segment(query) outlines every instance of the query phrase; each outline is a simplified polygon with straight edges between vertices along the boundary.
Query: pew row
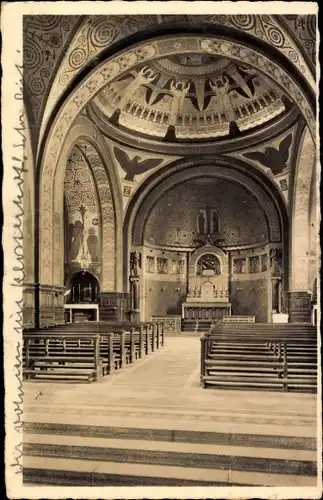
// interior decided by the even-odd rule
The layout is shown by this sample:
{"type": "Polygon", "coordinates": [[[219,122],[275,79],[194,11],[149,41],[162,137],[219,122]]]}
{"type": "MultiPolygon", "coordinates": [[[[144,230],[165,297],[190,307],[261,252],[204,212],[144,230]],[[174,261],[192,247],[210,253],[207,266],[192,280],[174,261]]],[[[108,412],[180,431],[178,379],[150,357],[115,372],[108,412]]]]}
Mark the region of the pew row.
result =
{"type": "Polygon", "coordinates": [[[163,328],[159,325],[144,324],[133,326],[128,330],[123,329],[121,324],[78,323],[80,324],[70,324],[38,330],[23,332],[23,373],[25,379],[72,381],[82,381],[91,382],[122,368],[126,365],[134,362],[164,345],[164,339],[163,328]]]}
{"type": "Polygon", "coordinates": [[[283,325],[256,325],[251,325],[227,325],[216,328],[204,335],[201,339],[201,385],[205,388],[209,387],[240,389],[278,390],[315,393],[317,389],[317,330],[309,325],[295,326],[291,324],[283,325]]]}

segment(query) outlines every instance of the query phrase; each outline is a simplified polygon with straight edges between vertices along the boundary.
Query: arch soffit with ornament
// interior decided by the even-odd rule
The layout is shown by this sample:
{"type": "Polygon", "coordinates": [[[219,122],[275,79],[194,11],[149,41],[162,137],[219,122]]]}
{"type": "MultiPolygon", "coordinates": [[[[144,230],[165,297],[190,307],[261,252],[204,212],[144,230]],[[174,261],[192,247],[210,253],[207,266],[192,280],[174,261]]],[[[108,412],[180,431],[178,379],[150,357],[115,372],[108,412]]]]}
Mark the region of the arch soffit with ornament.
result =
{"type": "MultiPolygon", "coordinates": [[[[100,211],[106,200],[100,190],[97,179],[99,169],[106,178],[103,188],[108,184],[111,195],[114,210],[115,224],[115,228],[122,228],[122,214],[123,210],[121,193],[118,179],[114,169],[111,154],[104,140],[97,132],[92,122],[83,116],[78,116],[65,139],[60,155],[60,168],[54,182],[52,187],[53,197],[52,212],[48,197],[46,200],[47,186],[40,177],[40,182],[35,184],[39,186],[40,192],[39,204],[42,209],[40,212],[40,217],[36,218],[36,222],[39,226],[35,233],[39,247],[40,258],[36,265],[39,270],[39,279],[42,284],[52,284],[53,266],[44,265],[44,262],[52,263],[53,236],[50,223],[46,223],[54,213],[62,215],[64,210],[64,202],[63,189],[65,173],[65,165],[70,153],[75,146],[86,145],[89,147],[86,155],[83,148],[81,153],[86,159],[87,164],[89,165],[98,190],[100,211]]],[[[115,253],[122,243],[122,233],[115,230],[115,253]]],[[[59,272],[59,281],[63,281],[63,267],[59,272]]],[[[63,227],[63,217],[61,217],[61,225],[60,230],[62,235],[63,227]]],[[[117,271],[121,269],[121,263],[117,260],[117,271]]],[[[120,273],[116,271],[116,280],[120,273]]],[[[107,239],[103,236],[103,241],[107,239]]]]}
{"type": "MultiPolygon", "coordinates": [[[[265,15],[267,16],[246,15],[242,16],[216,15],[199,16],[199,23],[196,23],[196,16],[97,16],[93,21],[89,16],[85,16],[83,22],[79,19],[76,24],[78,27],[64,55],[61,59],[61,63],[56,70],[48,97],[43,118],[42,133],[44,130],[44,126],[57,102],[64,94],[71,82],[79,76],[85,65],[89,65],[95,59],[100,60],[108,50],[126,41],[136,33],[136,38],[147,36],[151,30],[155,35],[170,27],[174,30],[183,23],[189,22],[191,27],[203,23],[204,33],[206,24],[211,31],[217,29],[218,34],[223,30],[231,32],[231,36],[250,37],[256,43],[264,42],[278,52],[305,78],[311,87],[315,90],[315,73],[313,65],[308,63],[307,45],[298,42],[292,34],[287,21],[281,16],[265,15]],[[133,18],[137,22],[132,22],[133,18]]],[[[315,30],[309,33],[315,36],[315,30]]],[[[313,46],[316,42],[311,40],[313,46]]],[[[316,16],[307,16],[312,18],[316,16]]]]}

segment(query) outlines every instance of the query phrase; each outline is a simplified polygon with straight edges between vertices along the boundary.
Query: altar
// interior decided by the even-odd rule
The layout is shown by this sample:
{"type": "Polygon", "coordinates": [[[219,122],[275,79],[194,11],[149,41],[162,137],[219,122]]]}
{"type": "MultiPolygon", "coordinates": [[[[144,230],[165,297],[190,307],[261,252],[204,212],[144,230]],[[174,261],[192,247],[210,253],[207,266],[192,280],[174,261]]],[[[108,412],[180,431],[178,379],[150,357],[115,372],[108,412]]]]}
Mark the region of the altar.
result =
{"type": "Polygon", "coordinates": [[[192,253],[189,260],[188,290],[187,291],[186,300],[182,302],[182,318],[185,320],[202,320],[209,321],[220,320],[225,316],[231,316],[231,304],[229,300],[229,282],[228,257],[225,252],[211,244],[207,244],[192,253]]]}
{"type": "Polygon", "coordinates": [[[208,321],[219,320],[223,319],[223,317],[231,315],[231,303],[219,303],[203,302],[199,303],[187,302],[182,302],[182,318],[188,320],[204,320],[208,321]]]}

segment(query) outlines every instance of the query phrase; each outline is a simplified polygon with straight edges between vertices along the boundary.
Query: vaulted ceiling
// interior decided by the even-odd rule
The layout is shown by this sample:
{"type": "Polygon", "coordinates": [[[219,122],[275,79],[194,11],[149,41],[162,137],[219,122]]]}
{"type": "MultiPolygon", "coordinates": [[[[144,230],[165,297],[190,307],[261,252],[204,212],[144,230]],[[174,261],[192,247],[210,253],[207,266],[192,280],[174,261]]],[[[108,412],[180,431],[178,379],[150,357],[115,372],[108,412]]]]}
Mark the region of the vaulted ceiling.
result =
{"type": "MultiPolygon", "coordinates": [[[[247,41],[249,36],[259,41],[259,46],[265,42],[279,51],[289,64],[300,72],[310,87],[315,88],[315,16],[288,15],[284,16],[262,15],[211,15],[205,16],[171,15],[55,16],[24,16],[24,71],[25,99],[29,121],[33,132],[32,142],[35,151],[39,150],[39,140],[44,135],[47,125],[54,117],[64,99],[89,71],[112,54],[136,42],[145,35],[147,39],[176,31],[231,33],[236,37],[247,41]]],[[[161,140],[175,141],[216,139],[247,132],[283,116],[292,106],[281,87],[247,64],[243,59],[239,62],[227,57],[193,51],[183,53],[179,45],[177,55],[156,58],[147,64],[138,62],[129,72],[102,87],[91,102],[91,109],[99,120],[135,133],[161,140]]],[[[133,56],[125,52],[125,59],[133,56]]]]}

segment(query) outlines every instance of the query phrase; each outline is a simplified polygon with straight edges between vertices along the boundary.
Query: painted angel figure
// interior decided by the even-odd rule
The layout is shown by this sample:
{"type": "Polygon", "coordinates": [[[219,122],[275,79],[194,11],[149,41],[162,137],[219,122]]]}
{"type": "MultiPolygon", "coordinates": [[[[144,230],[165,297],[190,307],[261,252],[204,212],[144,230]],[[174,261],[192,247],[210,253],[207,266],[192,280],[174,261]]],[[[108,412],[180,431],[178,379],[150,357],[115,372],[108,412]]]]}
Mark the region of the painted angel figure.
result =
{"type": "Polygon", "coordinates": [[[155,78],[156,74],[152,70],[145,66],[138,72],[136,76],[128,85],[125,89],[123,96],[120,101],[118,107],[122,111],[128,102],[133,96],[138,89],[143,85],[152,82],[155,78]]]}
{"type": "Polygon", "coordinates": [[[189,90],[190,86],[189,82],[184,83],[184,82],[177,82],[172,81],[170,85],[170,89],[173,95],[172,104],[171,108],[170,115],[169,125],[175,125],[177,120],[177,116],[181,111],[183,107],[185,98],[189,90]]]}
{"type": "Polygon", "coordinates": [[[210,85],[212,89],[216,94],[218,98],[223,111],[225,114],[228,121],[231,122],[235,121],[235,112],[232,105],[230,98],[228,94],[229,88],[229,79],[225,76],[220,80],[215,83],[210,80],[210,85]]]}

